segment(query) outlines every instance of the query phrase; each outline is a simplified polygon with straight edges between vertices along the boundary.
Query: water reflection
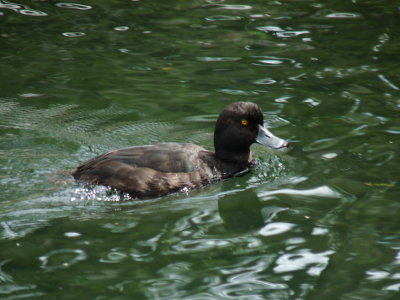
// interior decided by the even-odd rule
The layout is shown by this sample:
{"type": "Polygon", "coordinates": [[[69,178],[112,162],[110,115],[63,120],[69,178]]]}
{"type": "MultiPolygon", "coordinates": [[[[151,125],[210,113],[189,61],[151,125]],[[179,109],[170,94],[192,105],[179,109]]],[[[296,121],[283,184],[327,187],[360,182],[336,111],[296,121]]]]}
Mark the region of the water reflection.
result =
{"type": "Polygon", "coordinates": [[[399,137],[400,84],[398,80],[398,2],[385,1],[320,3],[303,1],[278,2],[253,1],[230,3],[220,0],[194,1],[154,1],[99,2],[95,4],[40,1],[23,3],[0,1],[3,26],[0,66],[2,70],[0,104],[0,202],[0,294],[5,298],[76,298],[251,299],[398,299],[400,274],[399,207],[399,137]],[[82,160],[114,148],[164,141],[193,142],[212,149],[212,129],[216,114],[227,103],[240,100],[257,102],[266,112],[266,122],[292,141],[292,147],[285,153],[269,153],[257,146],[253,148],[258,164],[251,174],[218,183],[192,192],[144,202],[134,202],[104,189],[91,189],[55,175],[56,171],[70,169],[82,160]]]}
{"type": "Polygon", "coordinates": [[[243,230],[256,229],[261,227],[264,223],[264,219],[261,210],[262,206],[257,196],[253,191],[249,190],[249,191],[238,192],[233,194],[229,194],[218,198],[218,205],[219,213],[221,217],[224,221],[226,226],[231,230],[243,230]]]}

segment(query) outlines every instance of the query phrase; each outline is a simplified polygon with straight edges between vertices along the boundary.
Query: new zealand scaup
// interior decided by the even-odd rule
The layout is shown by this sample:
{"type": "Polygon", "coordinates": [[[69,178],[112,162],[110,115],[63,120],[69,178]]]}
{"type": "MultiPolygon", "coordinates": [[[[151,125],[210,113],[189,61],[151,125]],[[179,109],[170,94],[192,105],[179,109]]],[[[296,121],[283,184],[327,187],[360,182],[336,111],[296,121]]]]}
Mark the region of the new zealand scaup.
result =
{"type": "Polygon", "coordinates": [[[199,146],[191,144],[167,143],[132,147],[116,150],[100,155],[81,164],[72,174],[76,180],[98,185],[108,186],[127,193],[136,198],[147,198],[161,196],[174,192],[193,189],[210,183],[219,180],[247,173],[252,165],[250,145],[256,143],[275,149],[286,147],[287,142],[275,136],[263,127],[263,114],[256,104],[249,102],[237,102],[226,106],[219,116],[215,126],[214,139],[215,152],[211,152],[199,146]]]}

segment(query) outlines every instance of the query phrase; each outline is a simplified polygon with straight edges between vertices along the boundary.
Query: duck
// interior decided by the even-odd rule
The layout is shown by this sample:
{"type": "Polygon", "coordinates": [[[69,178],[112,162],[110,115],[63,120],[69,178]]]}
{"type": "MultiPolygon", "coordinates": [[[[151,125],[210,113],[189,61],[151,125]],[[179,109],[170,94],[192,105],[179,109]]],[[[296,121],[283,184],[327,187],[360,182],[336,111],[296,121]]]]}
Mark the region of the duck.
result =
{"type": "Polygon", "coordinates": [[[288,142],[274,135],[264,127],[263,113],[256,103],[248,102],[235,102],[226,106],[219,115],[215,124],[214,137],[214,152],[197,145],[188,143],[162,143],[150,145],[134,146],[111,151],[93,158],[80,164],[72,173],[76,181],[92,185],[100,185],[110,187],[114,190],[127,193],[133,198],[144,199],[159,197],[176,192],[187,192],[214,182],[248,173],[254,164],[250,149],[251,145],[255,143],[274,149],[284,148],[288,146],[288,142]]]}

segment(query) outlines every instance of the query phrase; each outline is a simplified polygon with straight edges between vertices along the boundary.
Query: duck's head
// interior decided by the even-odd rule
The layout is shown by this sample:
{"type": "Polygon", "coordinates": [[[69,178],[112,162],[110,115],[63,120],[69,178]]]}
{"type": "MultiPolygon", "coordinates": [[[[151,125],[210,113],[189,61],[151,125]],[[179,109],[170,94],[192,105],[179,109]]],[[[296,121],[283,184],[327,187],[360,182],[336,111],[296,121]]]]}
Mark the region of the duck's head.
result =
{"type": "Polygon", "coordinates": [[[263,114],[259,107],[255,104],[250,102],[237,102],[226,106],[217,119],[214,135],[214,145],[217,158],[225,161],[240,162],[248,162],[250,154],[250,147],[254,142],[274,149],[282,148],[289,146],[286,141],[275,136],[268,130],[264,126],[263,114]]]}

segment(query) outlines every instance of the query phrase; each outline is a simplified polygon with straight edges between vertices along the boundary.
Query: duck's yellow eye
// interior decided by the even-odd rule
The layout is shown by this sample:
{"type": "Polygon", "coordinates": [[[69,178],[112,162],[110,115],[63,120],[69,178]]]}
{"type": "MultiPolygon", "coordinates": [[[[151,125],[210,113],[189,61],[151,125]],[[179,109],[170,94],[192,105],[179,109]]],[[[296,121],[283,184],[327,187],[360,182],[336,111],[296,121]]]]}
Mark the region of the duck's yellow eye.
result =
{"type": "Polygon", "coordinates": [[[248,125],[248,121],[244,119],[242,120],[241,121],[241,125],[246,126],[248,125]]]}

